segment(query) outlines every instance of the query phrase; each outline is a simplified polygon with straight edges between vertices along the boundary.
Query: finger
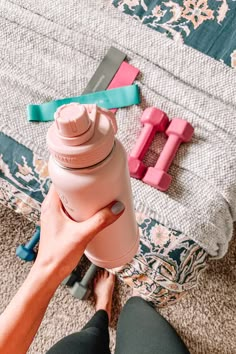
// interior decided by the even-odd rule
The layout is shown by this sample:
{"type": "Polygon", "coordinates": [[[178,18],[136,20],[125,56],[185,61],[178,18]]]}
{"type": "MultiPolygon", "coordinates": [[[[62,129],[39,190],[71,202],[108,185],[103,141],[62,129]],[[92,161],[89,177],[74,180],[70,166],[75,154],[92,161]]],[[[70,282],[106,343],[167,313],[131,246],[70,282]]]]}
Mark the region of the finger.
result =
{"type": "Polygon", "coordinates": [[[44,213],[49,209],[50,209],[50,211],[56,210],[59,211],[60,209],[61,204],[60,199],[57,193],[53,184],[51,184],[49,191],[43,202],[41,206],[41,212],[44,213]]]}
{"type": "Polygon", "coordinates": [[[80,223],[79,224],[80,232],[80,236],[82,233],[83,237],[83,241],[85,242],[86,246],[93,238],[97,234],[105,228],[113,223],[121,216],[125,209],[124,203],[120,202],[114,202],[99,211],[89,219],[80,223]]]}

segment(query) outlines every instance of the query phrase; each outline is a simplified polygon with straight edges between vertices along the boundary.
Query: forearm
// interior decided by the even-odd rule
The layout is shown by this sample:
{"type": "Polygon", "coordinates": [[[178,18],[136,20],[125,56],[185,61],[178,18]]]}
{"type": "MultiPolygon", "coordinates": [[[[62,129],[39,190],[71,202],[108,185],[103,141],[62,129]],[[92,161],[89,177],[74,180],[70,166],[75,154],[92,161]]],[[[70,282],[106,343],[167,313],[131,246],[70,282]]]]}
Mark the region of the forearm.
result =
{"type": "Polygon", "coordinates": [[[60,282],[50,267],[46,266],[40,266],[35,263],[25,281],[6,309],[0,317],[0,353],[5,354],[21,354],[26,353],[40,325],[48,305],[60,282]]]}
{"type": "Polygon", "coordinates": [[[63,211],[59,197],[55,190],[54,186],[52,186],[42,205],[41,214],[41,231],[39,247],[37,258],[27,278],[9,305],[0,317],[0,354],[21,354],[26,353],[33,339],[42,320],[50,300],[62,280],[75,268],[89,243],[96,235],[119,218],[124,211],[124,206],[121,202],[112,203],[99,211],[89,219],[80,223],[74,221],[67,217],[63,211]]]}

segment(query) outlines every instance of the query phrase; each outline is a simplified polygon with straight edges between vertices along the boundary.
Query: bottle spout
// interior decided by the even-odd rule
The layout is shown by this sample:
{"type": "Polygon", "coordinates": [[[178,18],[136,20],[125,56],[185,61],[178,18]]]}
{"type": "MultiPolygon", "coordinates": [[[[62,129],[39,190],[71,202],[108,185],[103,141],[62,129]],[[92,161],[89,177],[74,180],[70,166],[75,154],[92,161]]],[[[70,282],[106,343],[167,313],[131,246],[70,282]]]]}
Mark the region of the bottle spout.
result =
{"type": "Polygon", "coordinates": [[[103,113],[110,121],[112,125],[114,133],[115,134],[117,133],[118,129],[117,123],[114,113],[106,109],[101,107],[97,107],[99,113],[103,113]]]}

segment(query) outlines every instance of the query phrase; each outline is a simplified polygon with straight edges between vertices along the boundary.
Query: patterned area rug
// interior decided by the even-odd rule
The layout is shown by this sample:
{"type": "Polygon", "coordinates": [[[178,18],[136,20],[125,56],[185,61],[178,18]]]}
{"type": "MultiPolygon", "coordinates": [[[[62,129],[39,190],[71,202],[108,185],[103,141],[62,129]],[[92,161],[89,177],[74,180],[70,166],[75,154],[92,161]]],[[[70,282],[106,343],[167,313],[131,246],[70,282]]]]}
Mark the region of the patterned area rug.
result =
{"type": "Polygon", "coordinates": [[[158,0],[113,0],[112,2],[118,9],[134,18],[153,29],[180,43],[184,43],[236,69],[236,47],[235,38],[236,34],[235,21],[236,2],[231,0],[184,0],[172,1],[168,0],[164,1],[158,0]]]}

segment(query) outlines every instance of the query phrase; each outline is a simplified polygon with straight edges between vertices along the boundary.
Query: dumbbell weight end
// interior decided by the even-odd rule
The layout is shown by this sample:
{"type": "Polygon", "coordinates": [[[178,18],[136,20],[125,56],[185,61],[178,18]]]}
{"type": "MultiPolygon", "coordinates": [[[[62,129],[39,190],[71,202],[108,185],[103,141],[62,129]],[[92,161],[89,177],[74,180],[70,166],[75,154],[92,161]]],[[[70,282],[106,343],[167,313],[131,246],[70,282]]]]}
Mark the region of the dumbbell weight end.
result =
{"type": "Polygon", "coordinates": [[[84,300],[88,298],[90,293],[89,284],[93,279],[95,275],[98,268],[96,265],[92,264],[91,264],[89,268],[85,274],[83,278],[80,282],[75,282],[73,286],[70,289],[70,293],[75,297],[81,300],[84,300]]]}
{"type": "Polygon", "coordinates": [[[141,179],[144,175],[147,169],[147,168],[143,163],[142,161],[134,157],[130,156],[128,158],[128,164],[129,168],[130,176],[134,178],[141,179]]]}
{"type": "Polygon", "coordinates": [[[21,245],[17,247],[16,252],[16,256],[25,261],[33,261],[36,257],[36,253],[32,250],[30,250],[26,249],[24,245],[21,245]]]}
{"type": "Polygon", "coordinates": [[[72,295],[74,297],[81,300],[87,300],[91,292],[88,288],[83,286],[81,283],[77,282],[75,282],[73,286],[70,288],[70,292],[72,295]]]}
{"type": "Polygon", "coordinates": [[[162,170],[159,170],[154,167],[149,167],[145,175],[142,180],[143,180],[143,182],[161,191],[166,191],[169,187],[171,183],[172,179],[171,175],[162,170]]]}

